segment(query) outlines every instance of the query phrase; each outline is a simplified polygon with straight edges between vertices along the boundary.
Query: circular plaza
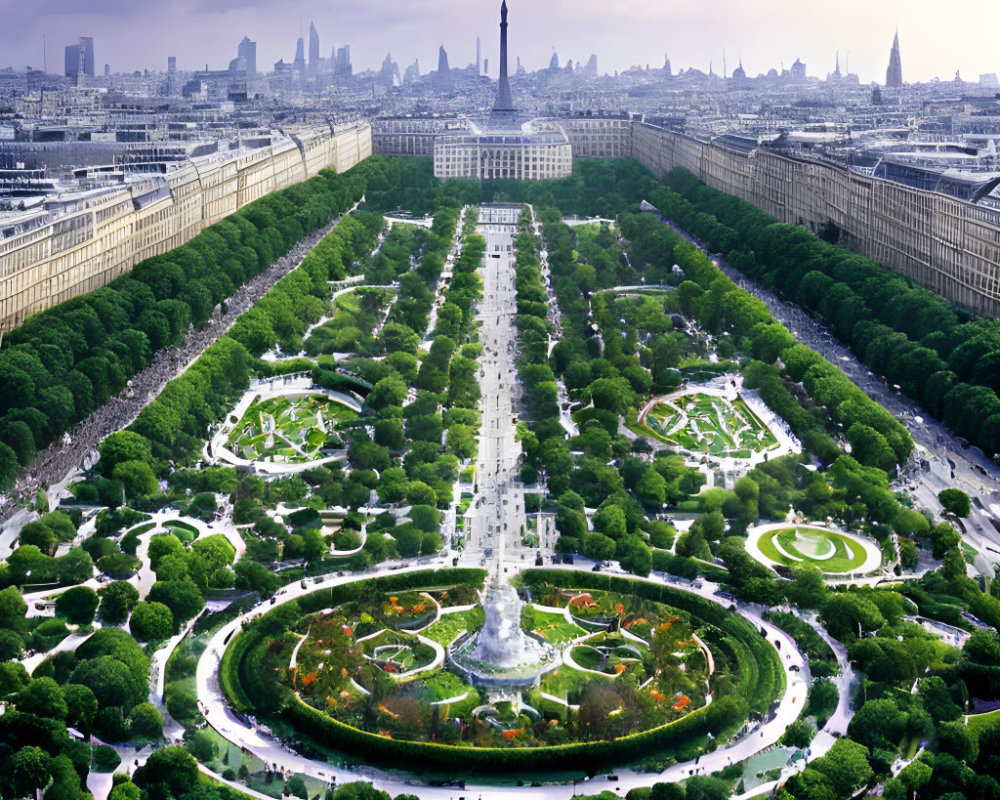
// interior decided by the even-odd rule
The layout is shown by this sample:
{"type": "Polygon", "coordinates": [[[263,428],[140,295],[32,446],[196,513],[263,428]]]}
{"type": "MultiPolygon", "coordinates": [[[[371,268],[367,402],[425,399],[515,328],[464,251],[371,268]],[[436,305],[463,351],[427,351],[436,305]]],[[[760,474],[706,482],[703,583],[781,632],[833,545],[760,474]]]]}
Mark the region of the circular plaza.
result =
{"type": "Polygon", "coordinates": [[[864,575],[877,571],[882,565],[882,553],[877,543],[866,537],[832,528],[791,524],[787,522],[757,526],[748,531],[746,550],[751,556],[768,567],[794,568],[804,566],[813,566],[830,575],[864,575]]]}

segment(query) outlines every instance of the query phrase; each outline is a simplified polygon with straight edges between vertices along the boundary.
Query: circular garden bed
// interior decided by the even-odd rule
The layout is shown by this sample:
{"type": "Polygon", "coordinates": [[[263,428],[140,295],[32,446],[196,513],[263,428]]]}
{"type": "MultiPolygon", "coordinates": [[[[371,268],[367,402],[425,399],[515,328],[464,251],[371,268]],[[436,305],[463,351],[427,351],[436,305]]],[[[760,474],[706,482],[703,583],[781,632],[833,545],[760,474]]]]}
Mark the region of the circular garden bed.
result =
{"type": "Polygon", "coordinates": [[[587,769],[649,757],[692,758],[741,727],[750,712],[764,713],[784,689],[783,672],[776,653],[751,623],[706,599],[652,582],[561,571],[532,570],[522,576],[531,598],[520,620],[526,633],[557,647],[563,656],[533,686],[516,692],[495,692],[471,685],[441,657],[446,647],[484,624],[478,594],[485,574],[476,570],[444,570],[387,576],[316,592],[267,612],[231,641],[222,662],[220,683],[233,705],[295,731],[295,738],[374,762],[415,770],[444,769],[478,773],[508,770],[512,766],[529,770],[587,769]]]}

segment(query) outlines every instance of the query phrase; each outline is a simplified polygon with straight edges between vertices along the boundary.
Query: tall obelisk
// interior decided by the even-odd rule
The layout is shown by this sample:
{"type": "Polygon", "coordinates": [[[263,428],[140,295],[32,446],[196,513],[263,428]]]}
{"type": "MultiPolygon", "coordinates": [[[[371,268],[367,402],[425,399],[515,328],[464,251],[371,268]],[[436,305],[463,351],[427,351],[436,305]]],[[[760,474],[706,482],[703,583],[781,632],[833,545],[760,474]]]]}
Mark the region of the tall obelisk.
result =
{"type": "Polygon", "coordinates": [[[516,120],[516,112],[513,105],[508,78],[507,63],[507,16],[508,12],[506,0],[503,0],[501,8],[501,18],[500,29],[501,35],[499,77],[498,91],[490,120],[490,127],[494,129],[508,130],[514,127],[516,120]]]}

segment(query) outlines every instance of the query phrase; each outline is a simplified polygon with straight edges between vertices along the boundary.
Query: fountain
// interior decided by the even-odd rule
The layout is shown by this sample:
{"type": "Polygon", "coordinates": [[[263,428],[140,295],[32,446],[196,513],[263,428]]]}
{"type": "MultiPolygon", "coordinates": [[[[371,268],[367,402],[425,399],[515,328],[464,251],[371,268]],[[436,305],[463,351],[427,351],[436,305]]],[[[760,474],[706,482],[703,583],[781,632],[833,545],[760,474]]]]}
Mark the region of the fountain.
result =
{"type": "Polygon", "coordinates": [[[486,614],[485,624],[478,632],[454,644],[448,651],[452,661],[476,684],[498,687],[511,687],[534,683],[541,674],[558,666],[559,654],[550,644],[537,640],[523,631],[520,626],[522,602],[514,588],[495,575],[486,591],[483,604],[486,614]]]}

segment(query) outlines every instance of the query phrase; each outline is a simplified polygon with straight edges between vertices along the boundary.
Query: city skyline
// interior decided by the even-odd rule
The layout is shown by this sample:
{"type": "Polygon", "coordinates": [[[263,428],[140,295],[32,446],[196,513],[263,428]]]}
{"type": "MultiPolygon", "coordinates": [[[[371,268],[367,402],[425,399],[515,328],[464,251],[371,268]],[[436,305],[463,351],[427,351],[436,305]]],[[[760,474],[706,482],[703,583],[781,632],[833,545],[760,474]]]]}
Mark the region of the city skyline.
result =
{"type": "MultiPolygon", "coordinates": [[[[749,76],[789,66],[797,58],[806,63],[809,76],[826,77],[839,53],[841,70],[857,73],[862,81],[883,83],[893,35],[898,28],[906,81],[951,80],[958,69],[965,80],[976,81],[981,73],[1000,72],[1000,59],[993,54],[988,32],[1000,21],[1000,8],[987,0],[973,0],[972,15],[983,22],[969,27],[969,14],[945,16],[927,0],[909,3],[899,0],[876,4],[847,0],[838,14],[825,17],[789,0],[768,0],[766,14],[731,0],[721,0],[710,9],[646,7],[636,0],[597,4],[596,0],[555,0],[542,6],[513,2],[509,13],[520,25],[510,45],[512,63],[518,56],[529,71],[545,67],[555,51],[563,64],[597,55],[601,74],[641,66],[660,67],[668,54],[675,70],[691,68],[730,74],[741,61],[749,76]]],[[[46,35],[47,71],[60,73],[62,50],[82,36],[94,37],[98,73],[109,62],[113,72],[165,68],[167,55],[177,55],[179,70],[224,69],[244,35],[257,42],[259,65],[293,59],[297,37],[308,37],[311,22],[318,28],[320,56],[327,57],[334,46],[352,45],[356,70],[377,69],[388,51],[400,65],[420,61],[423,72],[435,67],[437,46],[444,45],[453,68],[475,63],[476,36],[481,36],[484,56],[494,55],[492,77],[496,77],[499,32],[482,22],[496,4],[489,0],[466,5],[452,0],[426,0],[405,4],[393,0],[374,8],[324,4],[315,0],[281,3],[270,0],[175,0],[162,6],[131,5],[120,0],[91,0],[70,5],[69,0],[45,0],[28,7],[10,0],[0,0],[0,12],[10,23],[0,31],[0,67],[43,67],[42,35],[46,35]],[[154,41],[140,34],[156,29],[154,41]]]]}

